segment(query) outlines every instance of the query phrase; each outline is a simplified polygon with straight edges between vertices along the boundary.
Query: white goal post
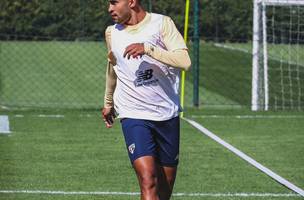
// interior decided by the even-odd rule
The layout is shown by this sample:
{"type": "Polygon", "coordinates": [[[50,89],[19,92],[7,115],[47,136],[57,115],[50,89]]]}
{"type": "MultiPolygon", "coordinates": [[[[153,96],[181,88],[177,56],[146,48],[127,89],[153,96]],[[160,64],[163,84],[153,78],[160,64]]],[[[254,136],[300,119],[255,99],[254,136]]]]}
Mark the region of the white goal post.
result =
{"type": "MultiPolygon", "coordinates": [[[[269,63],[268,47],[267,49],[269,35],[267,35],[267,11],[268,6],[275,7],[284,7],[295,6],[300,7],[304,6],[304,0],[254,0],[253,27],[253,37],[252,60],[252,87],[251,106],[251,110],[255,111],[260,110],[269,110],[269,70],[268,61],[269,63]]],[[[296,25],[299,32],[297,37],[301,44],[303,44],[303,24],[299,23],[300,17],[298,15],[298,22],[291,22],[290,29],[296,25]]],[[[300,89],[296,89],[299,96],[298,99],[297,106],[301,108],[302,102],[301,88],[300,78],[297,78],[298,80],[297,84],[300,89]]],[[[276,35],[278,31],[272,30],[274,32],[273,37],[277,37],[276,35]]],[[[292,89],[291,90],[291,99],[294,96],[292,89]]],[[[295,43],[293,39],[289,39],[289,42],[295,43]]],[[[286,94],[282,94],[283,102],[286,94]]],[[[302,60],[297,59],[300,63],[302,60]]],[[[299,46],[299,41],[297,42],[298,46],[299,46]]],[[[293,104],[292,100],[291,101],[291,105],[293,104]]],[[[303,12],[301,9],[301,15],[303,12]]],[[[294,30],[290,30],[291,33],[294,30]]],[[[295,35],[294,33],[289,35],[295,35]]],[[[290,86],[292,83],[290,80],[290,86]]],[[[288,61],[282,61],[285,62],[290,62],[288,61]]],[[[272,43],[277,43],[276,41],[272,43]]],[[[302,50],[302,48],[297,48],[302,50]]],[[[284,101],[283,106],[284,108],[284,101]]]]}

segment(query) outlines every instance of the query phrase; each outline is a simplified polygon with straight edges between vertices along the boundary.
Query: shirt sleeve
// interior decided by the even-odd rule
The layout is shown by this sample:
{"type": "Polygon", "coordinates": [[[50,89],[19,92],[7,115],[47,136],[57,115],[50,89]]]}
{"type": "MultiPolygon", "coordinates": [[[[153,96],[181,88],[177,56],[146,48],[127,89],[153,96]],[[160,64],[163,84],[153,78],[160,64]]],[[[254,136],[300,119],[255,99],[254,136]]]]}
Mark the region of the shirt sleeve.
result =
{"type": "Polygon", "coordinates": [[[115,90],[117,77],[113,68],[113,64],[114,66],[116,63],[116,61],[112,53],[111,48],[111,27],[108,27],[105,32],[105,36],[108,53],[108,58],[106,74],[106,85],[104,99],[104,107],[113,107],[113,95],[115,90]]]}
{"type": "Polygon", "coordinates": [[[163,21],[163,23],[161,29],[161,34],[162,40],[166,48],[167,49],[163,49],[157,46],[154,46],[148,43],[144,43],[144,45],[145,53],[153,58],[157,60],[173,67],[179,68],[184,70],[188,70],[191,66],[191,62],[186,45],[183,38],[177,29],[174,23],[170,17],[164,16],[163,21]]]}
{"type": "Polygon", "coordinates": [[[111,50],[111,32],[112,26],[108,26],[105,31],[105,38],[108,52],[112,51],[111,50]]]}
{"type": "Polygon", "coordinates": [[[161,30],[163,41],[168,51],[173,51],[179,49],[188,49],[186,45],[182,36],[176,27],[173,21],[170,17],[166,16],[164,16],[163,23],[161,30]]]}

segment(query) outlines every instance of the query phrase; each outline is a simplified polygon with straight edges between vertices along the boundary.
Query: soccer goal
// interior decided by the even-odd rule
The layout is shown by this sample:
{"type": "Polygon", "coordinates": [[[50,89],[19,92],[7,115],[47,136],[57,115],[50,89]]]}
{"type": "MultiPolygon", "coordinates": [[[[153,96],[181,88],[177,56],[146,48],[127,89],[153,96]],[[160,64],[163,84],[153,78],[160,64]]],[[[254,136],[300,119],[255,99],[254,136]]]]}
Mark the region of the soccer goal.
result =
{"type": "Polygon", "coordinates": [[[255,111],[260,110],[304,110],[304,0],[254,0],[253,31],[253,53],[252,70],[252,96],[251,109],[255,111]]]}

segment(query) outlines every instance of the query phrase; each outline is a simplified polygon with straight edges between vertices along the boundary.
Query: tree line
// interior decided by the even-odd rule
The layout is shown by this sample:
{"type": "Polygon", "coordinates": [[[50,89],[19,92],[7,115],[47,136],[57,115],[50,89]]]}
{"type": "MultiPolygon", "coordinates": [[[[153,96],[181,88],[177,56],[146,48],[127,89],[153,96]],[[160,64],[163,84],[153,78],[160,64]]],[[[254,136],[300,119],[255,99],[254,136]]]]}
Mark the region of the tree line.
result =
{"type": "MultiPolygon", "coordinates": [[[[108,0],[8,0],[0,0],[0,40],[100,40],[104,38],[104,32],[107,26],[113,23],[107,11],[108,4],[108,0]]],[[[252,0],[200,0],[200,15],[199,20],[200,38],[206,40],[236,40],[245,42],[251,39],[252,35],[252,0]]],[[[184,25],[185,5],[185,1],[177,0],[163,1],[165,0],[142,0],[143,6],[147,9],[152,8],[152,12],[160,13],[170,16],[175,22],[179,30],[183,33],[184,25]]],[[[193,31],[193,0],[191,2],[189,26],[190,24],[189,34],[190,38],[193,31]]]]}

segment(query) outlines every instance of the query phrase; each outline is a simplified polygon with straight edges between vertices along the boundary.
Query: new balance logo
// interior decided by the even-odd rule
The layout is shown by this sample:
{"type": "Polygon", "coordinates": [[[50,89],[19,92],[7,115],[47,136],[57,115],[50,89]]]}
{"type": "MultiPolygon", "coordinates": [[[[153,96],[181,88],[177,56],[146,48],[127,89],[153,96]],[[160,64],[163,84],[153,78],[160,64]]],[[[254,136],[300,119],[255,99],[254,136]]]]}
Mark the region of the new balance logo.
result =
{"type": "Polygon", "coordinates": [[[159,81],[157,79],[151,80],[153,77],[153,69],[149,69],[145,70],[140,70],[136,71],[136,74],[137,78],[134,82],[134,85],[137,87],[144,85],[148,85],[155,84],[159,81]]]}
{"type": "Polygon", "coordinates": [[[144,71],[137,71],[136,74],[137,78],[137,82],[139,82],[151,79],[153,76],[153,69],[148,69],[144,71]]]}

